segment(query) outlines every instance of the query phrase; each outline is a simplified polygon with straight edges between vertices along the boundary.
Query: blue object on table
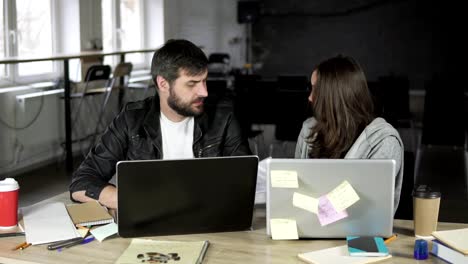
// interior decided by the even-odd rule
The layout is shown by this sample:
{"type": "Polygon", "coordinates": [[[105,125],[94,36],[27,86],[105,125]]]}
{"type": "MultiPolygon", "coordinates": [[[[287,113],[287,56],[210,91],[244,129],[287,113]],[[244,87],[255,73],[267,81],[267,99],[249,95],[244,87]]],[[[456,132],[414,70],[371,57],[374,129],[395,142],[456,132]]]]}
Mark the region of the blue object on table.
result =
{"type": "Polygon", "coordinates": [[[91,236],[86,237],[80,244],[86,244],[94,240],[95,238],[95,237],[91,235],[91,236]]]}
{"type": "Polygon", "coordinates": [[[415,241],[414,250],[414,258],[418,260],[423,260],[428,258],[428,244],[426,240],[422,239],[419,239],[415,241]]]}

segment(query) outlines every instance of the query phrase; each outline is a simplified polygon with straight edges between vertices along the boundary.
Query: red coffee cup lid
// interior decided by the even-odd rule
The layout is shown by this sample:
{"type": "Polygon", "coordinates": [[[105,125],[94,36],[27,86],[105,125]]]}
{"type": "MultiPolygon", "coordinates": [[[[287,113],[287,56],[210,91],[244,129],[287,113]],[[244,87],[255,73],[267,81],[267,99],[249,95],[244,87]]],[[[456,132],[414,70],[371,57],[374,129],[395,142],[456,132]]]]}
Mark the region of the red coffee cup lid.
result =
{"type": "Polygon", "coordinates": [[[0,181],[0,192],[14,191],[15,190],[19,189],[19,185],[17,181],[13,178],[5,178],[4,180],[0,181]]]}

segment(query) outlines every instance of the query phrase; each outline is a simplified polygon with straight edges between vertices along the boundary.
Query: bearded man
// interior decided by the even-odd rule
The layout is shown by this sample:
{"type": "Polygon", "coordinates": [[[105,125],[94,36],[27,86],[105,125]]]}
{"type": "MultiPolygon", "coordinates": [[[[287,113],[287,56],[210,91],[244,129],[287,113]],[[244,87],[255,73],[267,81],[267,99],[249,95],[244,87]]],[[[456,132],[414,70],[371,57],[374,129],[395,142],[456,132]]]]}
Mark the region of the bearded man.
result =
{"type": "Polygon", "coordinates": [[[212,104],[207,104],[205,100],[208,96],[206,81],[208,73],[208,59],[201,49],[189,41],[185,40],[169,40],[159,49],[155,52],[152,61],[151,72],[157,91],[157,95],[144,100],[127,104],[119,115],[113,120],[97,143],[92,149],[74,174],[69,188],[72,201],[84,202],[97,200],[103,205],[111,209],[117,209],[117,190],[114,184],[109,182],[116,172],[116,162],[124,160],[178,159],[225,156],[239,156],[251,154],[247,139],[242,135],[240,127],[232,112],[232,104],[228,101],[218,101],[212,104]]]}

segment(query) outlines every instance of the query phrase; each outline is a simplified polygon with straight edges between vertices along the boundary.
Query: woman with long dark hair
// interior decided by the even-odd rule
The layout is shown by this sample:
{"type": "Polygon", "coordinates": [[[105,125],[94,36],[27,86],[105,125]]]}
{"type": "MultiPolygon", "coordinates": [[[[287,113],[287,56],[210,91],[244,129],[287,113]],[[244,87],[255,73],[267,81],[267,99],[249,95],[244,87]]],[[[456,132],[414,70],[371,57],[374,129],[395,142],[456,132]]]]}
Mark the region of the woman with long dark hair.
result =
{"type": "Polygon", "coordinates": [[[394,212],[396,211],[399,201],[403,175],[403,159],[404,149],[402,141],[397,131],[382,118],[375,117],[373,103],[367,84],[366,78],[360,66],[354,59],[340,55],[329,59],[319,64],[314,70],[311,78],[312,90],[308,99],[312,103],[314,115],[305,121],[297,141],[295,158],[364,159],[392,159],[396,161],[394,212]]]}

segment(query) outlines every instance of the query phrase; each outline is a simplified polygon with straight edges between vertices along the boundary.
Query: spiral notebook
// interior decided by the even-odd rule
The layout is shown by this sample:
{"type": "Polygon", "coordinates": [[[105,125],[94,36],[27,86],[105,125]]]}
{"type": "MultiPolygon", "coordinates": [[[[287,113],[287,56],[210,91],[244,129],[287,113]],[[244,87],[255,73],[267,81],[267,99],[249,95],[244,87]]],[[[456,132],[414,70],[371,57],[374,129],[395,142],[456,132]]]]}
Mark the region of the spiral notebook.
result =
{"type": "Polygon", "coordinates": [[[107,209],[102,206],[96,201],[91,201],[86,203],[76,204],[68,204],[66,207],[69,214],[72,220],[75,225],[89,226],[94,225],[99,225],[103,224],[112,223],[114,220],[107,210],[107,209]]]}

